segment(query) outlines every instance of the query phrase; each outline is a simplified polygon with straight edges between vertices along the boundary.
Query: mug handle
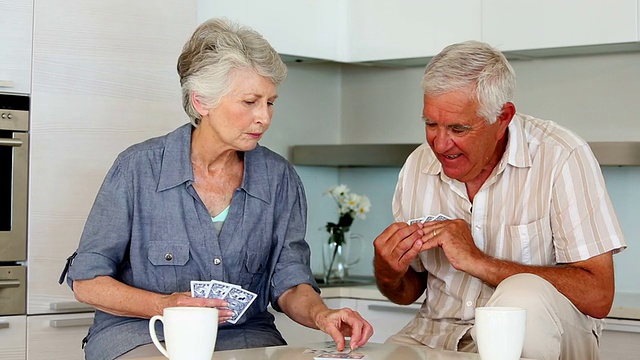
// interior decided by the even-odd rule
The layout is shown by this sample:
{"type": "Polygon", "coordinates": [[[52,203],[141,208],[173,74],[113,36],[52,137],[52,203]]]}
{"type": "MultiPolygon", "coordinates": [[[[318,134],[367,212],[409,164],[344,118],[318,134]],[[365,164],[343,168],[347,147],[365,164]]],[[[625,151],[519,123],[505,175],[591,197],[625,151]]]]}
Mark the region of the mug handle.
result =
{"type": "Polygon", "coordinates": [[[149,330],[152,340],[154,344],[161,353],[167,358],[169,358],[169,356],[167,350],[162,345],[158,339],[155,330],[155,322],[159,319],[162,323],[163,321],[163,316],[159,315],[155,315],[150,319],[149,324],[149,330]]]}

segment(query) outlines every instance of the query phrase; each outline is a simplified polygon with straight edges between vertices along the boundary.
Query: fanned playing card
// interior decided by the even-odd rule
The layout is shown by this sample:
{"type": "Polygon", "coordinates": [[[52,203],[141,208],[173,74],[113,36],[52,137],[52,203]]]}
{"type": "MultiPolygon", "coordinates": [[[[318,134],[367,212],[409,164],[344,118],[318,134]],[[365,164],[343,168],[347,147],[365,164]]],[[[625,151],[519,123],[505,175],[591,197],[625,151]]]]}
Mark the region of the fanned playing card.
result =
{"type": "Polygon", "coordinates": [[[233,316],[228,322],[235,324],[242,316],[255,299],[258,296],[254,293],[240,288],[232,288],[227,294],[224,299],[229,303],[228,308],[234,312],[233,316]]]}
{"type": "Polygon", "coordinates": [[[191,290],[191,296],[195,298],[206,298],[208,293],[209,293],[211,286],[211,282],[209,281],[197,281],[193,280],[190,282],[191,290]]]}

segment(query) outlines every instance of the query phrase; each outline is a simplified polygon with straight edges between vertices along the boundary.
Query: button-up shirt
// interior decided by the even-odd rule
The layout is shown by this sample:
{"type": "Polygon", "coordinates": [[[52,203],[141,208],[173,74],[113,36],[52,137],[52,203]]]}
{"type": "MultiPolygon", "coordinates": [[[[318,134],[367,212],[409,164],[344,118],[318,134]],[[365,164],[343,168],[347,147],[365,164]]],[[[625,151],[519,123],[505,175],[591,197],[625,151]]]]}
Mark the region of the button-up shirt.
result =
{"type": "MultiPolygon", "coordinates": [[[[464,183],[448,177],[428,144],[422,144],[409,156],[400,173],[393,202],[394,220],[401,221],[441,213],[450,217],[463,219],[468,223],[476,246],[490,256],[529,265],[548,266],[579,261],[613,250],[618,251],[626,246],[598,164],[587,143],[568,130],[552,122],[517,114],[508,127],[508,143],[503,157],[471,202],[464,183]]],[[[456,269],[450,264],[440,247],[421,253],[411,265],[418,272],[428,272],[426,298],[417,316],[401,331],[430,347],[455,350],[460,339],[473,324],[475,308],[486,304],[495,289],[480,280],[456,269]]],[[[599,328],[600,322],[594,319],[594,329],[599,328]]]]}
{"type": "MultiPolygon", "coordinates": [[[[190,280],[219,280],[238,285],[257,294],[257,298],[236,325],[225,324],[220,327],[218,337],[223,340],[226,331],[234,332],[241,328],[256,329],[251,337],[260,337],[262,332],[282,341],[267,310],[269,303],[278,310],[277,299],[288,289],[302,283],[310,284],[319,292],[309,267],[310,251],[305,239],[307,206],[303,186],[292,165],[279,155],[259,145],[253,150],[244,153],[244,173],[241,186],[234,192],[227,218],[218,236],[208,210],[196,193],[190,154],[192,125],[187,124],[166,135],[133,146],[121,153],[106,176],[87,220],[76,255],[68,271],[68,284],[73,287],[73,281],[108,276],[134,287],[162,294],[190,291],[190,280]]],[[[139,345],[151,342],[147,319],[120,317],[97,311],[94,324],[89,331],[85,352],[89,359],[114,358],[139,345]]],[[[236,344],[241,348],[243,343],[238,337],[236,344]]]]}

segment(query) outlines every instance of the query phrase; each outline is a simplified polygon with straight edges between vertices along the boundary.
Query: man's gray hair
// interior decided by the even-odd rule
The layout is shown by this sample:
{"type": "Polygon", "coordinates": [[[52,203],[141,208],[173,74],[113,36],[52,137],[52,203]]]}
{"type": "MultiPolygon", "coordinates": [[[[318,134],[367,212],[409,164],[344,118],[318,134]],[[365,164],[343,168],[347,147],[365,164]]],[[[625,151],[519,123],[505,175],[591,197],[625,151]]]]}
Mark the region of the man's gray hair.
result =
{"type": "Polygon", "coordinates": [[[230,81],[229,76],[233,69],[249,69],[255,71],[258,75],[268,78],[277,86],[286,78],[287,70],[279,55],[259,33],[249,28],[224,19],[215,18],[202,23],[196,30],[184,46],[181,54],[178,59],[177,68],[182,89],[182,96],[183,106],[193,125],[198,126],[200,122],[200,115],[194,107],[190,96],[194,91],[206,108],[215,108],[224,96],[230,91],[230,81]]]}
{"type": "Polygon", "coordinates": [[[478,115],[486,119],[487,123],[493,123],[501,112],[503,105],[513,100],[516,84],[515,72],[503,54],[498,50],[485,43],[477,41],[468,41],[447,46],[427,64],[421,84],[425,95],[437,96],[454,91],[469,88],[479,104],[478,115]]]}

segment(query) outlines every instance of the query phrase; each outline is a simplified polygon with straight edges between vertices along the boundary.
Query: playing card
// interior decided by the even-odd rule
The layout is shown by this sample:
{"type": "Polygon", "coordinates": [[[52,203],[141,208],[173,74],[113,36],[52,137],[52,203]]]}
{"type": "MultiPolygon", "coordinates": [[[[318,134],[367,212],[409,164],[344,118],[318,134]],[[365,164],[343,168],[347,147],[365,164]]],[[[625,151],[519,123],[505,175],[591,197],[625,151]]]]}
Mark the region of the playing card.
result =
{"type": "Polygon", "coordinates": [[[445,220],[449,220],[452,218],[449,218],[449,217],[445,215],[440,213],[441,214],[436,215],[434,219],[434,220],[439,221],[445,220]]]}
{"type": "Polygon", "coordinates": [[[222,299],[226,297],[230,290],[234,288],[238,288],[238,286],[234,285],[228,283],[215,280],[210,280],[210,287],[206,297],[209,298],[222,299]]]}
{"type": "Polygon", "coordinates": [[[435,216],[431,215],[427,215],[429,216],[424,217],[422,223],[427,223],[425,222],[433,221],[435,218],[435,216]]]}
{"type": "Polygon", "coordinates": [[[351,352],[349,353],[322,353],[314,354],[314,360],[337,359],[367,359],[366,355],[362,353],[355,352],[351,352]]]}
{"type": "Polygon", "coordinates": [[[234,324],[239,320],[257,296],[255,293],[236,287],[232,287],[229,291],[224,298],[228,303],[228,308],[234,312],[233,317],[227,322],[234,324]]]}
{"type": "Polygon", "coordinates": [[[207,281],[192,281],[190,282],[191,290],[191,296],[195,298],[206,298],[211,286],[211,282],[207,281]]]}
{"type": "Polygon", "coordinates": [[[408,221],[407,222],[408,225],[411,225],[417,222],[424,222],[425,217],[420,217],[422,218],[418,218],[412,219],[408,221]]]}

